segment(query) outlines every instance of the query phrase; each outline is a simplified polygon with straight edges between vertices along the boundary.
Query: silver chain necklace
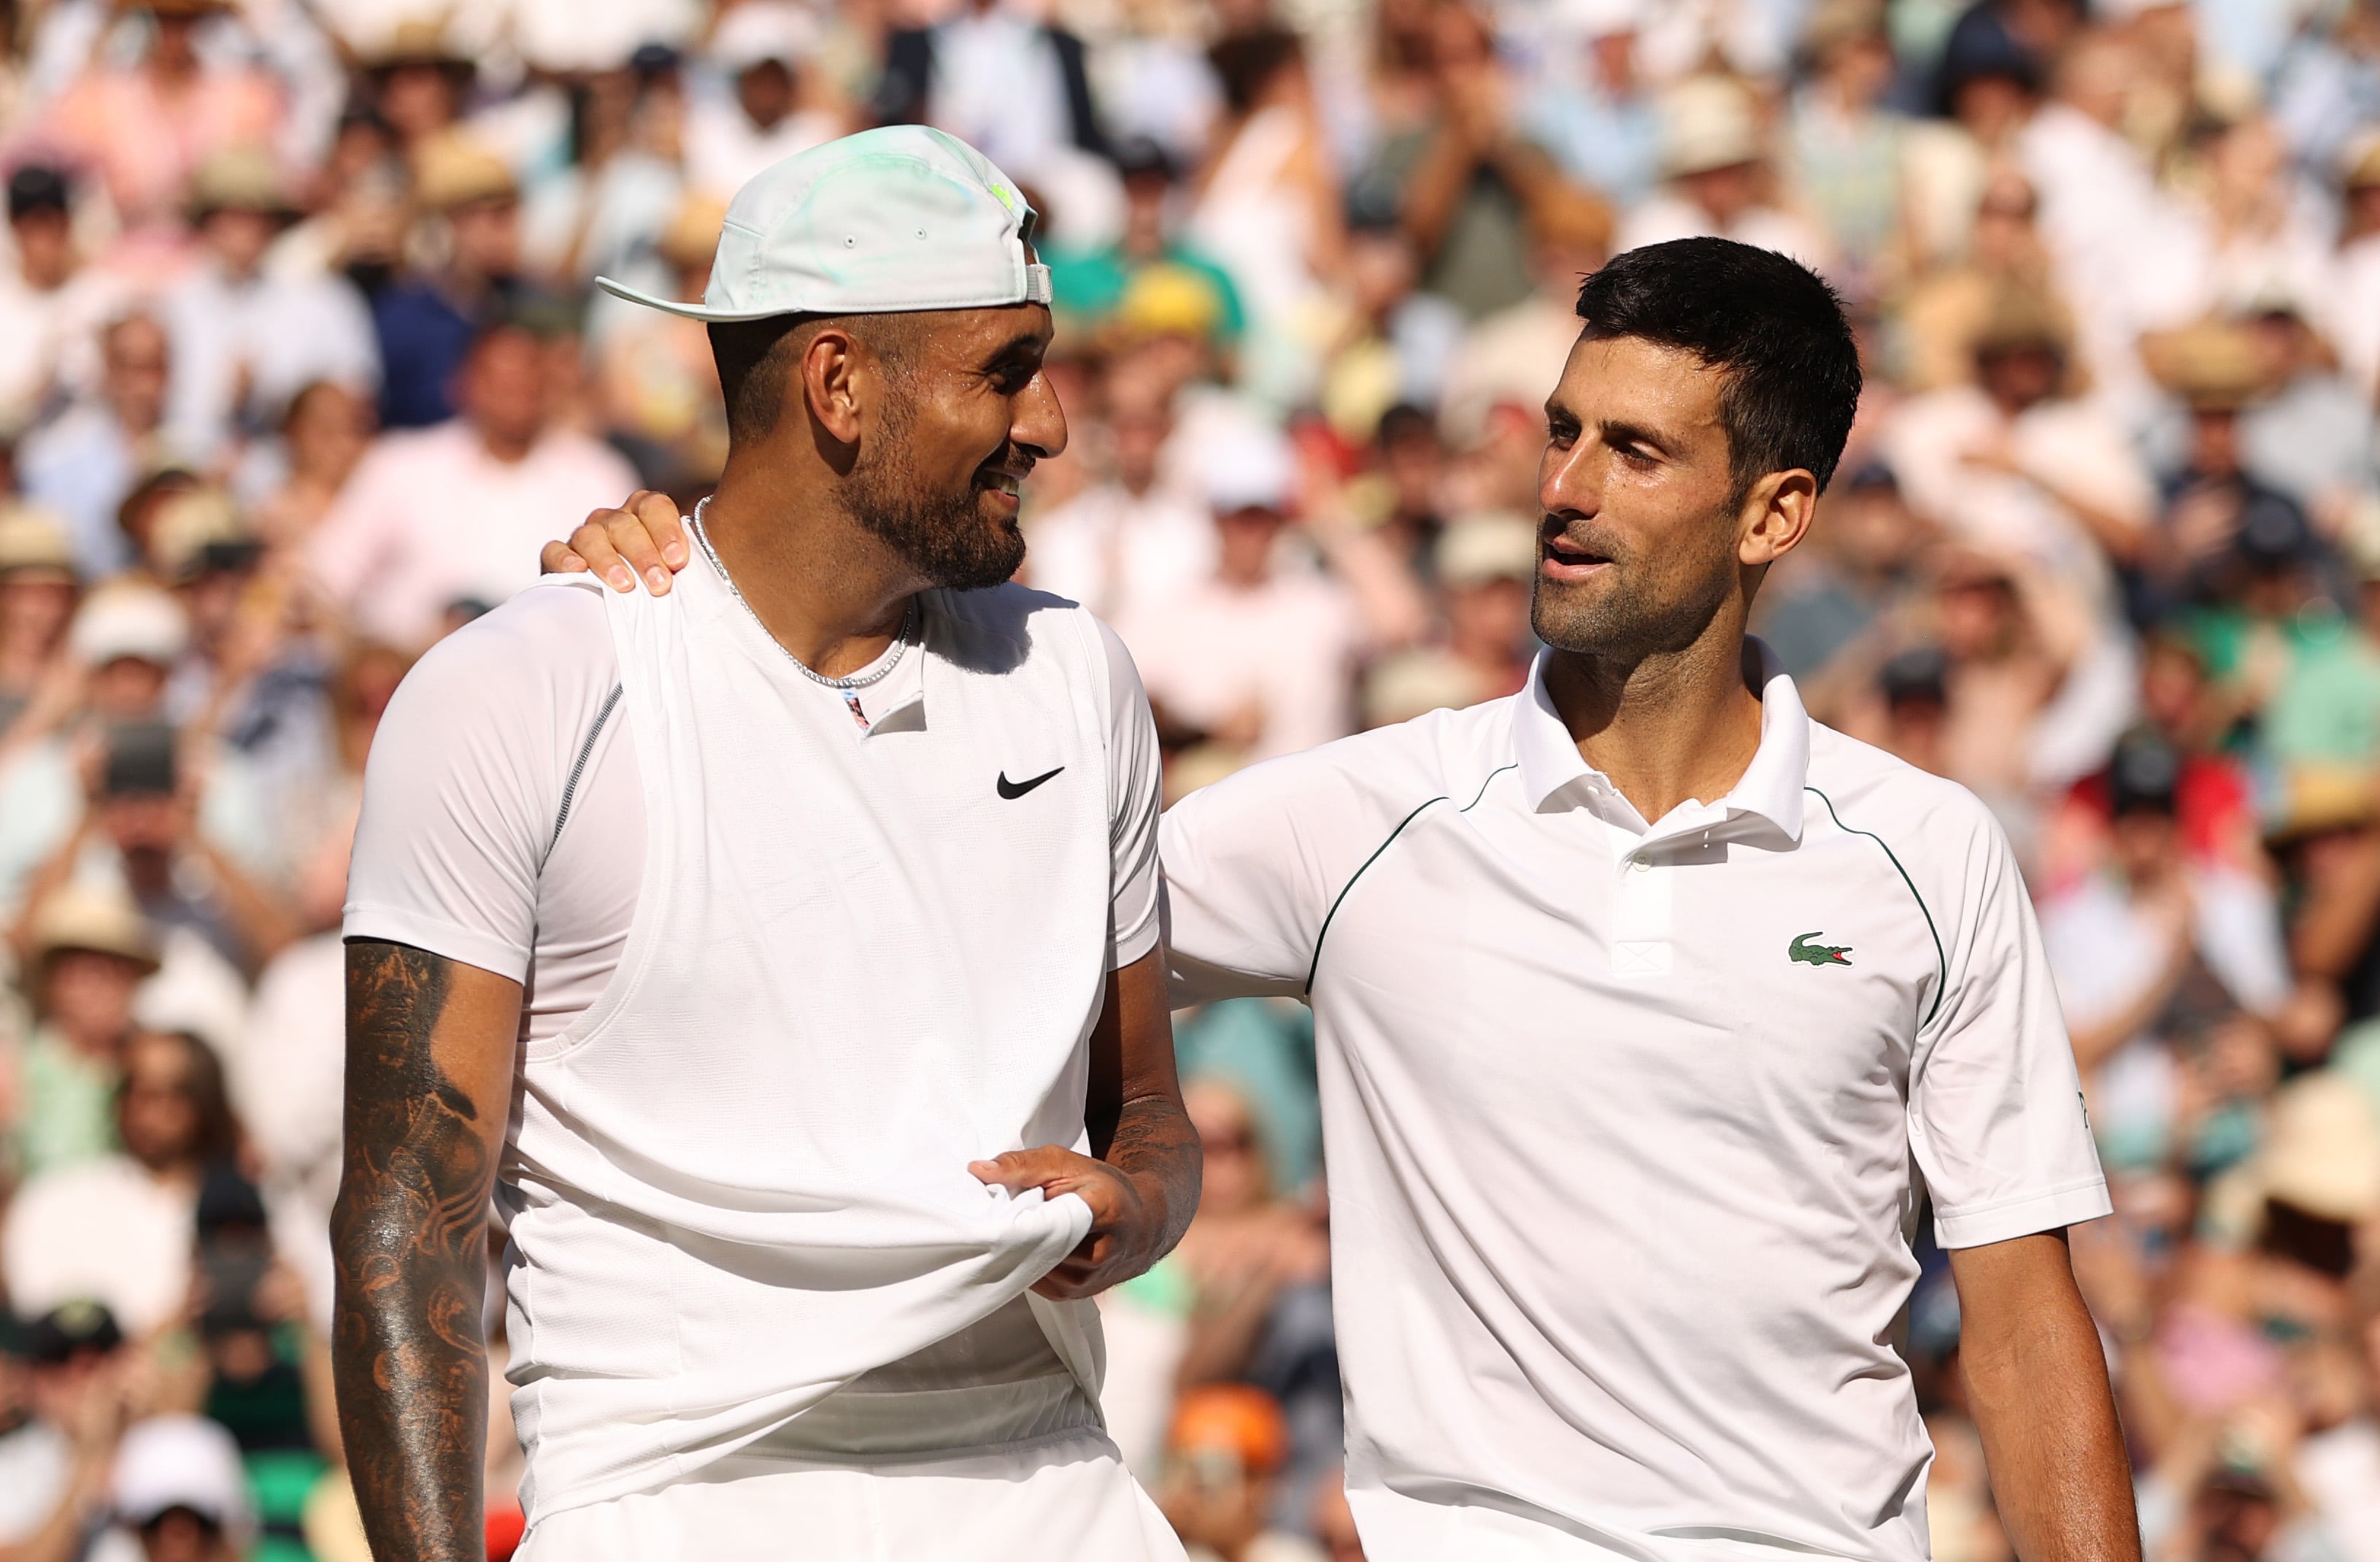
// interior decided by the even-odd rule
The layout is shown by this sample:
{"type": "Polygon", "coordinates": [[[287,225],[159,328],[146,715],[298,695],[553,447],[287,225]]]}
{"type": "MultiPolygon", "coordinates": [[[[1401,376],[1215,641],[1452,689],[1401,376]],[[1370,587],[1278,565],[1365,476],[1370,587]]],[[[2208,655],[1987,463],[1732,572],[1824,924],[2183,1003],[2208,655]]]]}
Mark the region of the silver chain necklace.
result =
{"type": "MultiPolygon", "coordinates": [[[[842,677],[827,677],[809,667],[769,634],[769,639],[804,677],[823,687],[847,693],[870,687],[887,677],[899,666],[911,641],[916,638],[919,618],[918,599],[911,597],[889,659],[871,670],[842,677]]],[[[688,521],[695,540],[735,602],[767,636],[768,631],[735,583],[709,539],[702,521],[709,500],[708,496],[699,501],[688,521]]]]}

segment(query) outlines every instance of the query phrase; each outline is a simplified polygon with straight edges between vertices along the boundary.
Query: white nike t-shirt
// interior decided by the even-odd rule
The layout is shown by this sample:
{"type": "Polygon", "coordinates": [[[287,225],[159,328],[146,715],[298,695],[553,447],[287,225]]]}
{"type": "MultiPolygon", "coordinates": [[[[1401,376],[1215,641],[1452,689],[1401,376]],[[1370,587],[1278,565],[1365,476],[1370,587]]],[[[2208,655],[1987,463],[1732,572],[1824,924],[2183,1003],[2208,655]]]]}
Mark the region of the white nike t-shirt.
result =
{"type": "MultiPolygon", "coordinates": [[[[480,652],[466,658],[431,651],[407,677],[375,738],[375,779],[386,775],[359,827],[346,904],[346,935],[401,942],[524,982],[524,1040],[539,1043],[559,1034],[603,992],[626,940],[644,866],[643,794],[626,712],[612,701],[619,683],[616,653],[600,597],[581,589],[529,592],[461,631],[480,652]],[[475,711],[502,712],[502,721],[461,719],[475,711]]],[[[1119,968],[1144,957],[1158,941],[1159,750],[1137,671],[1121,641],[1101,625],[1109,669],[1113,961],[1119,968]]],[[[897,710],[914,694],[924,659],[913,648],[887,677],[855,695],[868,718],[897,710]]],[[[820,702],[847,708],[844,693],[819,686],[820,702]]]]}
{"type": "MultiPolygon", "coordinates": [[[[358,828],[345,919],[346,936],[399,942],[523,982],[522,1042],[533,1047],[561,1036],[604,995],[625,952],[646,865],[646,793],[604,600],[580,579],[576,589],[528,590],[431,650],[401,686],[375,737],[370,799],[358,828]]],[[[871,1456],[998,1442],[1097,1420],[1021,1296],[960,1334],[869,1372],[774,1435],[762,1452],[800,1458],[871,1456]]],[[[1123,644],[1102,624],[1111,848],[1111,961],[1116,969],[1147,956],[1159,940],[1159,749],[1139,677],[1123,644]]],[[[817,685],[816,698],[860,728],[891,735],[918,708],[926,655],[912,645],[880,681],[850,693],[817,685]]],[[[1035,786],[1036,776],[1001,773],[1002,792],[1035,786]]]]}

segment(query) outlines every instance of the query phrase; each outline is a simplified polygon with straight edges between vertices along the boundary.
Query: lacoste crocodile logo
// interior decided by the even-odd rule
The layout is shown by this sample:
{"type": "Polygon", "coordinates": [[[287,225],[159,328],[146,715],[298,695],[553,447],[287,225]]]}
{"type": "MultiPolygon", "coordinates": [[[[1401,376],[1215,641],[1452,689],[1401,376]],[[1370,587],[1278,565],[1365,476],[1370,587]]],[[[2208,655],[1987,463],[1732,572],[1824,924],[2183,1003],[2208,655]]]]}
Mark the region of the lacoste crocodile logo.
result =
{"type": "Polygon", "coordinates": [[[1850,946],[1832,946],[1810,944],[1807,940],[1822,936],[1822,933],[1815,931],[1795,935],[1789,946],[1789,960],[1816,966],[1837,965],[1849,966],[1852,963],[1846,958],[1852,951],[1850,946]]]}

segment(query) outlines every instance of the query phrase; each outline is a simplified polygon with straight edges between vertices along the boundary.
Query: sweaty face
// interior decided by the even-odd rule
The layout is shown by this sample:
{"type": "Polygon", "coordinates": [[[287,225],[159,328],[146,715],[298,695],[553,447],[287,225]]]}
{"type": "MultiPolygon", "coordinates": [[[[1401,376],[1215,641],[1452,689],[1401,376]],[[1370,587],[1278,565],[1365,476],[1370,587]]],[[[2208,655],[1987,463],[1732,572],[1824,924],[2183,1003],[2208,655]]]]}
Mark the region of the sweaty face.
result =
{"type": "Polygon", "coordinates": [[[1548,444],[1540,462],[1541,543],[1530,621],[1539,639],[1556,649],[1631,663],[1658,653],[1680,651],[1698,638],[1739,583],[1737,494],[1720,409],[1723,376],[1684,351],[1624,337],[1580,340],[1548,406],[1548,444]]]}
{"type": "Polygon", "coordinates": [[[1063,413],[1041,367],[1050,336],[1050,313],[1040,305],[936,312],[923,318],[917,339],[882,376],[883,397],[844,488],[852,517],[938,587],[959,590],[984,589],[1008,580],[1023,562],[1026,545],[1018,523],[1021,483],[1039,459],[1062,452],[1067,438],[1063,413]]]}

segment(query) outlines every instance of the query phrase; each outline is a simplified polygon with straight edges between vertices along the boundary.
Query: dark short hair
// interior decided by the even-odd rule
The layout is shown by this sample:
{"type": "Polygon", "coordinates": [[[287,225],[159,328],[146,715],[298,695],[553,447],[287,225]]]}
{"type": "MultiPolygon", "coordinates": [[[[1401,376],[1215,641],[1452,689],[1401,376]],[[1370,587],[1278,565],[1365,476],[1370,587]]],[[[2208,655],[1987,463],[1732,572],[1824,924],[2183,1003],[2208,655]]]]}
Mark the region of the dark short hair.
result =
{"type": "Polygon", "coordinates": [[[1695,237],[1622,252],[1589,276],[1581,288],[1576,309],[1589,338],[1633,337],[1692,353],[1706,365],[1726,372],[1720,411],[1739,493],[1766,473],[1800,468],[1812,471],[1822,493],[1832,478],[1852,426],[1863,384],[1857,348],[1840,297],[1809,269],[1776,251],[1719,238],[1695,237]]]}
{"type": "Polygon", "coordinates": [[[905,314],[837,316],[814,313],[792,313],[750,321],[709,323],[708,333],[721,385],[730,440],[762,438],[774,427],[793,366],[817,329],[833,323],[853,330],[880,358],[895,364],[905,360],[914,341],[905,314]]]}

